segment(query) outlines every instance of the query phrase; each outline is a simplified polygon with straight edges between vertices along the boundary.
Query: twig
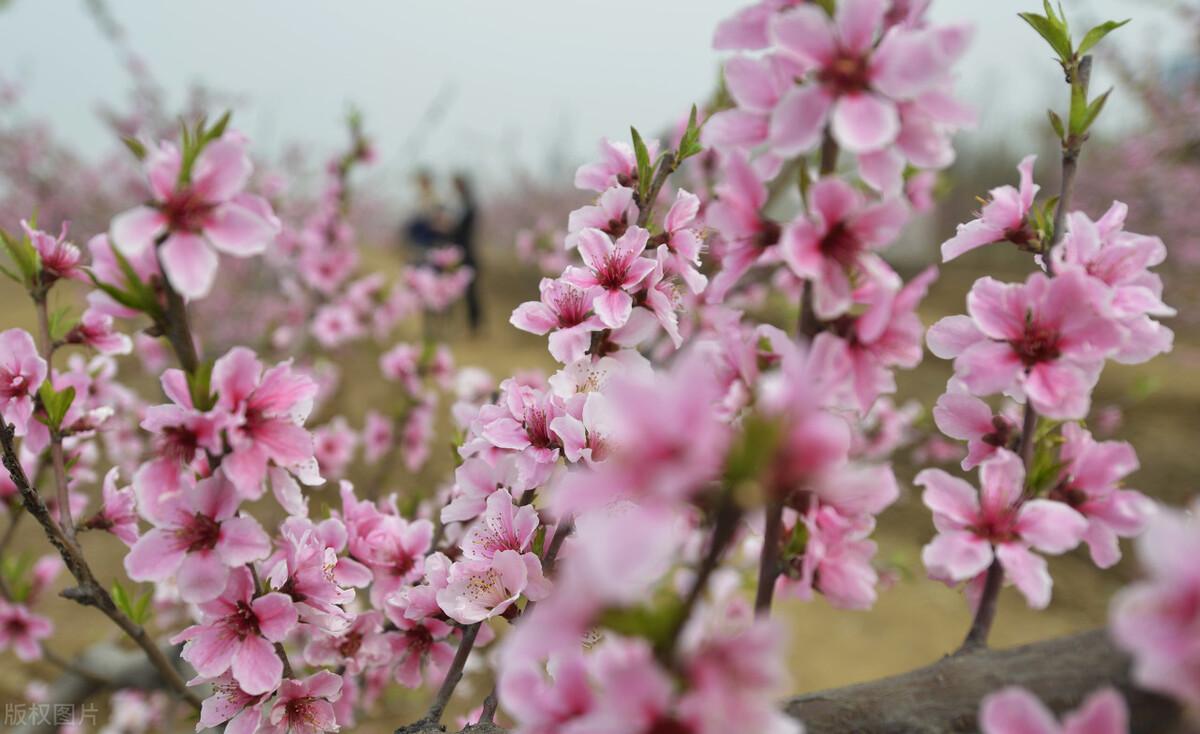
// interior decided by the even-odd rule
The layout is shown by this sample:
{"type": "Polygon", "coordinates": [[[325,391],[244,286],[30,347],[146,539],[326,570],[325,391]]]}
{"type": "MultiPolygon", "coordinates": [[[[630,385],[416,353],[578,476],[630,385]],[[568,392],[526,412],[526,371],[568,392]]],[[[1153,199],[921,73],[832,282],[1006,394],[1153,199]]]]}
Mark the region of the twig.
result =
{"type": "Polygon", "coordinates": [[[0,416],[0,446],[3,456],[3,463],[19,493],[27,511],[42,526],[49,541],[61,555],[65,565],[78,583],[76,587],[65,589],[61,595],[85,606],[93,606],[106,615],[142,649],[165,683],[192,706],[199,710],[201,701],[188,687],[178,672],[149,637],[144,628],[137,624],[116,606],[111,596],[97,581],[81,551],[74,541],[66,536],[62,528],[54,521],[36,489],[31,486],[19,461],[14,442],[14,427],[0,416]]]}
{"type": "Polygon", "coordinates": [[[768,616],[772,605],[776,581],[779,574],[779,549],[782,530],[783,500],[773,497],[767,504],[762,549],[760,555],[759,571],[755,602],[755,612],[761,616],[768,616]]]}

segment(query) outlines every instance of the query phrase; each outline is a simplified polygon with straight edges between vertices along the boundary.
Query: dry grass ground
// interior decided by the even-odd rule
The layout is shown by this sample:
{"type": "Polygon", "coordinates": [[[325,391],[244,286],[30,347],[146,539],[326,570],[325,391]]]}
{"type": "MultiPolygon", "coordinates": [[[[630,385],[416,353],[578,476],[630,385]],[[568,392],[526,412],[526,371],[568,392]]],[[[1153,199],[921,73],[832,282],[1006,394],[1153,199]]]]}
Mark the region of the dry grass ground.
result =
{"type": "MultiPolygon", "coordinates": [[[[805,604],[786,601],[780,610],[790,629],[789,646],[796,690],[803,691],[851,683],[906,670],[930,662],[956,647],[970,620],[961,594],[924,579],[918,553],[932,532],[929,516],[908,484],[913,467],[896,467],[906,490],[900,502],[881,517],[877,534],[881,558],[901,570],[896,584],[884,592],[873,611],[861,613],[836,612],[821,601],[805,604]]],[[[1163,501],[1178,505],[1196,493],[1200,456],[1196,442],[1200,425],[1200,382],[1195,377],[1200,361],[1200,340],[1182,333],[1174,352],[1140,368],[1110,367],[1103,376],[1097,402],[1123,405],[1126,419],[1119,436],[1134,443],[1144,467],[1130,479],[1132,485],[1163,501]]],[[[1029,611],[1015,590],[1004,590],[993,638],[996,645],[1007,646],[1103,625],[1112,594],[1137,572],[1128,558],[1112,571],[1100,572],[1079,551],[1050,561],[1056,587],[1050,608],[1042,612],[1029,611]]],[[[536,294],[536,275],[515,264],[509,251],[497,248],[490,252],[482,284],[488,311],[487,331],[479,340],[467,337],[461,312],[452,314],[436,327],[450,342],[460,365],[481,365],[500,377],[518,369],[553,368],[541,339],[517,331],[506,324],[513,305],[536,294]]],[[[960,312],[967,288],[983,267],[1008,271],[1003,277],[1019,279],[1026,264],[1015,255],[968,257],[946,269],[923,309],[927,324],[945,314],[960,312]]],[[[114,631],[100,615],[55,597],[41,604],[59,628],[52,644],[65,655],[97,640],[114,637],[114,631]]],[[[930,355],[919,369],[901,378],[901,391],[929,405],[943,387],[950,367],[930,355]]],[[[396,694],[356,730],[366,732],[388,732],[412,711],[412,696],[396,694]]],[[[103,579],[120,577],[121,546],[110,537],[87,537],[86,547],[103,579]]],[[[399,474],[388,485],[401,493],[424,492],[449,469],[449,452],[437,447],[431,467],[416,478],[399,474]]],[[[7,282],[0,290],[0,326],[31,325],[31,313],[18,293],[7,282]]],[[[339,398],[339,407],[355,425],[384,388],[377,384],[372,388],[351,388],[339,398]]],[[[0,667],[0,701],[19,701],[28,673],[6,654],[0,667]]],[[[376,372],[374,352],[341,362],[352,384],[367,384],[376,372]]],[[[36,528],[28,523],[19,529],[16,550],[37,555],[50,550],[36,528]]],[[[386,251],[369,252],[370,266],[386,271],[396,269],[395,259],[386,251]]],[[[37,677],[52,678],[56,670],[46,665],[33,666],[37,677]]],[[[335,499],[329,488],[316,492],[314,507],[318,513],[322,498],[335,499]]]]}

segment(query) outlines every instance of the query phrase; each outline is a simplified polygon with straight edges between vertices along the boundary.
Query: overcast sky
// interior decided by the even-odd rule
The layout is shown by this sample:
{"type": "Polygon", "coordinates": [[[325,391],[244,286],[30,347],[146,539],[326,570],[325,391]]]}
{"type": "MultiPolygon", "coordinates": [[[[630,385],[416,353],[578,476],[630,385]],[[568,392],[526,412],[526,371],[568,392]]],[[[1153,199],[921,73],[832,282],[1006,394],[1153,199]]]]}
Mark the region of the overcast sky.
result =
{"type": "MultiPolygon", "coordinates": [[[[494,177],[513,165],[543,170],[554,151],[571,163],[590,154],[599,136],[625,136],[631,123],[646,131],[660,128],[706,96],[715,81],[719,56],[709,48],[715,23],[745,3],[734,0],[357,0],[353,3],[311,0],[109,0],[112,13],[126,29],[131,46],[150,62],[155,76],[179,99],[189,83],[200,81],[216,89],[238,93],[249,102],[235,120],[258,144],[272,150],[291,140],[330,149],[342,140],[341,119],[349,102],[362,108],[385,165],[399,172],[414,162],[402,145],[436,95],[447,94],[446,116],[414,153],[418,162],[449,167],[476,165],[494,177]]],[[[111,144],[93,112],[97,101],[121,99],[129,86],[125,73],[80,0],[14,0],[0,15],[0,75],[21,82],[27,114],[52,118],[57,130],[89,152],[111,144]]],[[[976,25],[976,38],[962,69],[961,94],[980,111],[985,125],[973,134],[1015,137],[1029,133],[1021,124],[1039,114],[1059,80],[1047,49],[1015,13],[1041,5],[1033,0],[935,0],[933,15],[940,20],[968,20],[976,25]]],[[[1179,52],[1188,36],[1154,0],[1063,0],[1075,27],[1100,19],[1133,17],[1135,22],[1112,37],[1134,52],[1160,56],[1179,52]]],[[[1102,70],[1093,84],[1107,87],[1102,70]]],[[[1119,92],[1110,102],[1110,109],[1121,106],[1119,92]]]]}

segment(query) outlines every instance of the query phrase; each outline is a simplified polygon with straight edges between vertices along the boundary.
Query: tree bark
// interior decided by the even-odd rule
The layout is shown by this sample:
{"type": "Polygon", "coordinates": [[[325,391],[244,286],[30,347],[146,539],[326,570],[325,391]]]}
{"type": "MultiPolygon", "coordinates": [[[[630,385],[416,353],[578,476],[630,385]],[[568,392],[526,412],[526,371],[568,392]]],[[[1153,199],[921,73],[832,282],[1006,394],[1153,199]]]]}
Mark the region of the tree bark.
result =
{"type": "Polygon", "coordinates": [[[1005,650],[979,650],[945,658],[927,667],[881,680],[799,696],[786,703],[785,711],[805,723],[807,734],[920,734],[976,732],[979,703],[986,694],[1012,684],[1025,687],[1059,714],[1076,707],[1091,692],[1106,685],[1118,687],[1130,710],[1131,733],[1138,734],[1193,734],[1200,730],[1185,723],[1179,707],[1168,699],[1137,689],[1130,680],[1128,657],[1114,646],[1105,630],[1101,629],[1005,650]]]}

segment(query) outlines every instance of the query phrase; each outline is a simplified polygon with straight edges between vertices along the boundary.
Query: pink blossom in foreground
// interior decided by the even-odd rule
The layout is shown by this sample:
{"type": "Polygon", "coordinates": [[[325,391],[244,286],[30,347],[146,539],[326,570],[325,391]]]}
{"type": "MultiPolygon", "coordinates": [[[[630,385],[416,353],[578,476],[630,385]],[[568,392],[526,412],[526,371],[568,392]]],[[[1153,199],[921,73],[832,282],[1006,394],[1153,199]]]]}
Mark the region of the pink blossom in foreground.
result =
{"type": "Polygon", "coordinates": [[[825,178],[813,185],[809,193],[809,213],[805,216],[800,216],[784,229],[781,242],[783,257],[794,273],[812,282],[814,311],[821,320],[828,320],[844,314],[852,303],[851,278],[876,269],[873,252],[891,243],[908,220],[907,208],[897,199],[871,203],[845,181],[837,178],[825,178]]]}
{"type": "Polygon", "coordinates": [[[255,585],[249,569],[241,567],[229,574],[227,585],[218,598],[200,604],[201,623],[187,628],[171,639],[174,644],[186,640],[181,656],[191,664],[200,675],[214,679],[229,670],[242,690],[251,694],[269,693],[279,687],[283,670],[283,664],[272,643],[282,642],[297,625],[297,613],[291,599],[285,594],[273,592],[256,597],[255,585]]]}
{"type": "Polygon", "coordinates": [[[594,289],[582,289],[565,281],[545,278],[539,284],[540,300],[523,303],[514,310],[510,318],[510,323],[517,328],[534,334],[543,335],[549,333],[549,347],[551,355],[564,364],[569,364],[583,357],[589,347],[592,333],[603,328],[604,324],[593,312],[593,304],[596,299],[594,289]]]}
{"type": "Polygon", "coordinates": [[[501,489],[491,494],[487,500],[487,511],[468,531],[461,544],[464,558],[490,562],[500,551],[511,550],[520,553],[528,552],[539,523],[536,510],[530,505],[516,506],[507,490],[501,489]]]}
{"type": "Polygon", "coordinates": [[[303,679],[283,681],[276,699],[259,730],[259,734],[316,734],[340,730],[332,702],[337,701],[342,694],[342,677],[330,671],[322,670],[303,679]]]}
{"type": "Polygon", "coordinates": [[[388,663],[391,655],[391,645],[388,636],[383,630],[383,614],[377,610],[370,610],[357,615],[349,628],[338,634],[316,633],[304,648],[304,659],[311,666],[343,666],[348,673],[357,674],[368,668],[388,663]]]}
{"type": "Polygon", "coordinates": [[[270,588],[283,591],[292,597],[302,622],[332,633],[344,630],[353,615],[343,609],[356,598],[355,587],[364,587],[372,581],[371,572],[361,563],[352,558],[338,554],[346,549],[348,539],[344,525],[335,517],[315,525],[306,519],[293,517],[284,521],[277,539],[278,551],[263,562],[264,576],[270,588]]]}
{"type": "Polygon", "coordinates": [[[543,599],[551,589],[542,574],[541,564],[537,555],[509,550],[501,550],[485,561],[465,559],[451,565],[446,587],[437,593],[437,601],[447,616],[463,624],[471,624],[504,614],[523,595],[532,600],[543,599]]]}
{"type": "Polygon", "coordinates": [[[1020,246],[1030,244],[1036,236],[1029,221],[1029,217],[1039,186],[1033,183],[1033,167],[1037,156],[1029,155],[1023,159],[1018,168],[1020,175],[1019,189],[1008,185],[993,189],[990,193],[990,199],[983,207],[978,219],[959,225],[955,236],[941,245],[943,262],[948,262],[967,252],[985,245],[1006,240],[1020,246]]]}
{"type": "Polygon", "coordinates": [[[1051,259],[1056,272],[1081,271],[1102,282],[1112,290],[1111,312],[1125,334],[1121,348],[1113,357],[1116,361],[1132,364],[1144,362],[1171,349],[1174,333],[1152,317],[1173,317],[1177,311],[1162,301],[1163,284],[1160,276],[1148,269],[1166,261],[1167,249],[1160,238],[1123,231],[1126,205],[1115,201],[1104,216],[1094,222],[1081,212],[1071,212],[1067,217],[1067,231],[1059,245],[1051,252],[1051,259]]]}
{"type": "Polygon", "coordinates": [[[802,4],[808,0],[761,0],[744,8],[719,23],[713,37],[713,48],[717,50],[756,50],[766,48],[770,42],[768,30],[771,17],[784,9],[802,4]]]}
{"type": "Polygon", "coordinates": [[[0,333],[0,416],[7,422],[13,425],[15,434],[19,436],[26,435],[34,409],[34,397],[48,375],[47,363],[39,354],[32,336],[22,329],[9,329],[0,333]]]}
{"type": "Polygon", "coordinates": [[[949,583],[972,580],[985,573],[995,558],[1033,608],[1044,608],[1049,604],[1052,583],[1045,560],[1030,551],[1035,550],[1050,554],[1064,553],[1078,545],[1087,528],[1087,520],[1066,504],[1049,500],[1023,498],[1025,471],[1020,458],[1005,450],[983,463],[980,469],[981,490],[978,494],[970,484],[939,469],[925,469],[916,476],[914,483],[925,488],[921,499],[932,511],[938,534],[923,550],[922,559],[932,578],[949,583]]]}
{"type": "Polygon", "coordinates": [[[990,694],[983,699],[980,710],[979,725],[983,734],[1128,734],[1128,712],[1124,701],[1118,691],[1109,687],[1092,693],[1078,709],[1068,714],[1059,725],[1051,711],[1026,689],[1013,686],[990,694]]]}
{"type": "Polygon", "coordinates": [[[1023,284],[1005,284],[986,276],[974,284],[967,299],[968,316],[953,316],[940,319],[927,333],[927,343],[935,355],[945,359],[954,358],[955,375],[973,395],[986,395],[1005,392],[1016,397],[1026,397],[1039,413],[1050,418],[1065,420],[1084,418],[1089,410],[1091,390],[1098,378],[1105,358],[1120,346],[1121,334],[1115,322],[1103,315],[1107,300],[1102,284],[1077,272],[1066,273],[1053,279],[1035,271],[1023,284]]]}
{"type": "Polygon", "coordinates": [[[994,415],[987,403],[958,387],[952,387],[939,398],[932,411],[933,418],[939,430],[949,437],[967,442],[967,453],[961,464],[963,470],[969,471],[1002,449],[1015,450],[1020,437],[1019,419],[1000,413],[994,415]]]}
{"type": "Polygon", "coordinates": [[[0,599],[0,652],[11,648],[21,661],[28,662],[41,659],[42,649],[40,641],[51,636],[54,628],[50,620],[42,616],[31,613],[26,606],[0,599]]]}
{"type": "Polygon", "coordinates": [[[212,374],[213,388],[218,397],[217,407],[234,417],[234,425],[225,431],[232,450],[223,460],[222,469],[243,496],[253,499],[261,495],[263,481],[270,463],[291,470],[306,484],[320,483],[315,467],[313,439],[302,424],[307,417],[317,392],[317,385],[311,378],[297,371],[288,361],[266,369],[251,350],[237,346],[215,362],[212,374]]]}
{"type": "Polygon", "coordinates": [[[1139,686],[1177,698],[1189,706],[1200,706],[1200,648],[1197,644],[1195,631],[1200,624],[1200,569],[1196,561],[1200,555],[1200,505],[1194,503],[1189,512],[1163,509],[1147,521],[1146,530],[1137,541],[1138,556],[1144,572],[1144,579],[1119,592],[1112,606],[1110,625],[1114,640],[1133,657],[1133,679],[1139,686]]]}
{"type": "Polygon", "coordinates": [[[568,218],[568,233],[564,242],[566,249],[577,248],[579,232],[587,228],[595,228],[615,238],[619,237],[631,226],[636,225],[639,213],[638,206],[633,202],[634,190],[623,186],[615,186],[604,191],[594,205],[585,206],[571,212],[568,218]]]}
{"type": "Polygon", "coordinates": [[[782,53],[808,69],[808,83],[793,88],[781,100],[771,116],[769,137],[772,150],[782,155],[793,155],[812,149],[819,143],[827,122],[833,138],[846,150],[856,154],[877,151],[895,141],[900,129],[899,101],[914,100],[935,89],[946,80],[950,66],[966,47],[962,28],[898,29],[883,34],[887,4],[881,0],[846,0],[838,4],[833,20],[817,5],[803,5],[776,16],[770,23],[770,33],[782,53]]]}
{"type": "Polygon", "coordinates": [[[666,258],[668,273],[679,275],[693,293],[701,293],[707,285],[709,279],[698,270],[700,263],[700,254],[703,247],[703,234],[692,226],[699,213],[700,201],[697,196],[680,188],[664,220],[664,233],[654,240],[666,239],[659,247],[665,247],[668,254],[666,258]]]}
{"type": "Polygon", "coordinates": [[[186,483],[181,490],[160,496],[154,501],[144,501],[149,495],[139,487],[139,507],[154,527],[139,538],[125,558],[124,565],[130,578],[137,581],[164,581],[173,577],[179,584],[181,597],[187,602],[200,603],[214,599],[222,593],[233,568],[267,557],[270,551],[270,540],[257,520],[237,513],[241,500],[234,485],[219,471],[213,475],[194,484],[186,483]]]}
{"type": "Polygon", "coordinates": [[[224,734],[256,734],[259,730],[263,707],[269,696],[262,694],[253,695],[244,691],[229,672],[209,682],[213,688],[212,694],[202,702],[199,725],[206,727],[216,727],[226,723],[224,734]]]}
{"type": "MultiPolygon", "coordinates": [[[[575,175],[574,183],[577,188],[602,192],[614,186],[634,187],[637,183],[637,162],[632,146],[620,141],[614,142],[604,138],[599,145],[601,160],[580,166],[575,175]]],[[[646,145],[652,159],[657,155],[658,141],[649,140],[646,145]]]]}
{"type": "Polygon", "coordinates": [[[105,355],[122,355],[131,353],[133,344],[129,336],[116,330],[113,317],[94,308],[88,308],[81,317],[79,323],[65,336],[64,341],[86,345],[105,355]]]}
{"type": "Polygon", "coordinates": [[[563,276],[564,280],[577,287],[590,290],[591,305],[601,322],[609,328],[619,328],[629,320],[633,305],[631,293],[655,267],[655,261],[641,256],[645,250],[649,237],[648,231],[636,226],[629,229],[614,242],[608,235],[594,228],[584,229],[579,233],[578,246],[586,268],[569,267],[563,276]]]}
{"type": "Polygon", "coordinates": [[[83,281],[89,280],[81,267],[82,255],[78,247],[66,241],[69,223],[63,222],[59,236],[56,238],[42,231],[34,229],[23,219],[21,225],[37,252],[42,267],[43,277],[58,278],[66,278],[83,281]]]}
{"type": "Polygon", "coordinates": [[[720,260],[721,272],[714,278],[706,292],[706,298],[709,303],[721,303],[731,289],[751,267],[780,261],[779,243],[782,229],[778,223],[766,217],[762,212],[767,200],[767,189],[743,153],[736,151],[725,156],[723,174],[716,188],[717,199],[709,205],[705,215],[706,222],[718,231],[725,244],[720,260]]]}
{"type": "Polygon", "coordinates": [[[138,539],[138,519],[135,494],[131,487],[121,488],[117,487],[119,470],[114,466],[105,476],[102,492],[103,503],[99,512],[86,522],[84,526],[90,529],[99,529],[109,531],[131,547],[138,539]]]}
{"type": "Polygon", "coordinates": [[[398,632],[390,637],[392,653],[398,661],[395,670],[396,681],[409,688],[419,688],[424,681],[440,681],[456,653],[451,637],[456,628],[445,619],[435,596],[445,585],[449,560],[440,554],[434,554],[427,562],[426,584],[401,590],[387,599],[384,612],[398,632]]]}
{"type": "Polygon", "coordinates": [[[163,270],[173,286],[188,299],[201,298],[208,294],[215,280],[218,266],[217,250],[240,258],[261,254],[279,231],[279,224],[266,200],[243,192],[252,169],[243,138],[235,133],[228,133],[206,146],[196,158],[189,181],[179,181],[183,156],[172,143],[161,143],[147,154],[144,164],[153,202],[126,211],[113,219],[109,233],[112,242],[124,252],[136,255],[153,246],[158,247],[163,270]]]}
{"type": "Polygon", "coordinates": [[[1118,537],[1133,537],[1141,533],[1154,507],[1150,499],[1138,491],[1122,488],[1122,479],[1139,468],[1139,462],[1132,446],[1125,442],[1110,441],[1096,442],[1088,431],[1074,423],[1067,423],[1062,430],[1063,442],[1058,459],[1064,464],[1061,476],[1050,492],[1049,497],[1066,503],[1088,519],[1088,528],[1083,538],[1088,545],[1092,559],[1100,568],[1110,568],[1121,558],[1118,537]]]}
{"type": "Polygon", "coordinates": [[[931,284],[937,277],[937,269],[929,267],[899,289],[881,279],[869,280],[855,290],[854,300],[867,303],[867,307],[861,316],[840,319],[832,325],[832,330],[846,341],[847,353],[851,364],[854,393],[860,410],[869,411],[879,396],[894,393],[896,389],[893,368],[911,369],[919,365],[923,355],[923,325],[916,311],[931,284]]]}

